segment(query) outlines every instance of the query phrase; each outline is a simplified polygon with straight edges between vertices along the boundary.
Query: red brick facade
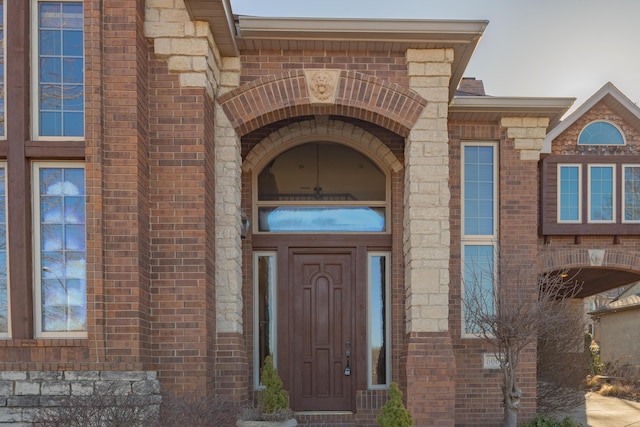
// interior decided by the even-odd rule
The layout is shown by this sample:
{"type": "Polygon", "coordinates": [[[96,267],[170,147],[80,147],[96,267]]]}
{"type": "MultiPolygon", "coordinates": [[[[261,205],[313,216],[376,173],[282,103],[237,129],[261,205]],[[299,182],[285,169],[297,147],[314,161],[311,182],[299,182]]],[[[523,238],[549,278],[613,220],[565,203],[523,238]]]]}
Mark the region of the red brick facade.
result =
{"type": "MultiPolygon", "coordinates": [[[[503,418],[500,371],[482,368],[483,354],[490,350],[480,339],[462,338],[461,275],[461,144],[466,141],[496,142],[499,153],[499,250],[518,260],[540,260],[544,270],[589,266],[587,248],[606,249],[609,267],[640,272],[640,243],[635,237],[584,236],[578,246],[574,237],[539,237],[539,162],[522,159],[520,150],[499,121],[516,113],[509,110],[464,121],[459,115],[447,121],[448,159],[425,157],[437,164],[448,164],[450,234],[444,243],[449,249],[448,330],[408,330],[408,300],[405,206],[412,183],[404,182],[409,153],[405,145],[426,110],[438,103],[415,92],[405,49],[346,50],[316,49],[268,49],[239,51],[240,73],[237,88],[209,95],[207,88],[183,85],[179,73],[170,70],[167,59],[156,52],[153,39],[145,35],[145,2],[140,0],[103,1],[85,0],[85,46],[86,120],[84,141],[55,141],[47,150],[12,129],[0,144],[0,152],[7,160],[9,173],[27,173],[31,159],[84,160],[87,198],[87,339],[36,339],[33,330],[33,301],[30,259],[31,231],[24,221],[11,222],[23,226],[10,235],[24,244],[11,246],[11,269],[28,279],[11,278],[13,325],[12,338],[0,340],[0,371],[124,370],[157,371],[163,392],[179,395],[214,396],[245,404],[254,396],[254,303],[253,250],[257,247],[251,231],[241,240],[242,288],[242,331],[220,330],[216,313],[224,283],[216,283],[217,225],[216,220],[217,114],[225,115],[237,137],[242,162],[272,133],[295,123],[331,121],[339,126],[352,126],[363,139],[381,141],[377,162],[389,166],[389,239],[372,249],[391,253],[391,378],[400,384],[417,426],[493,426],[503,418]],[[317,69],[339,70],[334,103],[312,102],[304,72],[317,69]],[[15,154],[14,139],[31,155],[15,154]]],[[[372,390],[361,382],[355,387],[354,412],[335,414],[299,414],[299,423],[311,426],[372,426],[386,398],[386,390],[372,390]]],[[[581,129],[594,118],[615,122],[628,139],[624,154],[638,154],[640,131],[605,104],[598,104],[553,141],[551,155],[596,154],[574,144],[581,129]]],[[[536,351],[530,346],[521,358],[518,376],[523,393],[521,420],[535,415],[536,351]]],[[[242,215],[253,223],[254,177],[260,171],[244,170],[238,195],[242,215]]],[[[10,0],[9,16],[27,22],[28,9],[10,0]]],[[[10,207],[28,213],[30,200],[10,196],[10,207]]],[[[597,149],[597,155],[620,154],[619,148],[597,149]]],[[[8,49],[7,65],[20,54],[18,48],[8,49]]],[[[28,59],[21,58],[21,75],[26,73],[28,59]]],[[[30,109],[16,102],[25,119],[30,109]]],[[[28,47],[26,27],[19,43],[28,47]]],[[[20,185],[13,183],[9,193],[21,192],[20,185]]],[[[446,118],[449,112],[440,110],[437,117],[446,118]]]]}

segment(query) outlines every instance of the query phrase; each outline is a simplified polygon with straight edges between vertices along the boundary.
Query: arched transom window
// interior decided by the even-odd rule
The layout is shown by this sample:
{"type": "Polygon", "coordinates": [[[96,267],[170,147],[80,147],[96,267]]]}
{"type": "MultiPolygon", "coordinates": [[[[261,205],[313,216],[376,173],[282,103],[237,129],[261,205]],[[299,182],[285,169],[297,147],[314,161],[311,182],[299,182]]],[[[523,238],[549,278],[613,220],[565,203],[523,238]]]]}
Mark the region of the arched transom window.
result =
{"type": "Polygon", "coordinates": [[[360,152],[341,144],[330,142],[312,142],[296,146],[280,154],[265,165],[257,176],[257,196],[256,205],[258,217],[256,232],[387,232],[388,183],[386,174],[372,161],[360,152]]]}
{"type": "Polygon", "coordinates": [[[578,145],[624,145],[625,143],[624,137],[619,128],[610,122],[602,121],[594,121],[585,126],[582,130],[578,138],[578,145]]]}

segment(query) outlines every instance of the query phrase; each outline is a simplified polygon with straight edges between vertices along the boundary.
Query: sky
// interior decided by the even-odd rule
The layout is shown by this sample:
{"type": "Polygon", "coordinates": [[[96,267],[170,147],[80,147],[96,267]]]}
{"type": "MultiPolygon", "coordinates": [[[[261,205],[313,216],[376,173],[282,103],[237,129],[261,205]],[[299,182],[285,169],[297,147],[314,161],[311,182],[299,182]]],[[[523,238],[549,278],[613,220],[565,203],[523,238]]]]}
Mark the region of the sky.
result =
{"type": "Polygon", "coordinates": [[[486,94],[496,96],[555,97],[577,98],[569,113],[585,101],[606,83],[610,81],[636,104],[640,104],[640,0],[320,0],[230,0],[234,14],[270,17],[382,18],[397,19],[455,19],[488,20],[489,24],[465,72],[465,76],[483,80],[486,94]]]}

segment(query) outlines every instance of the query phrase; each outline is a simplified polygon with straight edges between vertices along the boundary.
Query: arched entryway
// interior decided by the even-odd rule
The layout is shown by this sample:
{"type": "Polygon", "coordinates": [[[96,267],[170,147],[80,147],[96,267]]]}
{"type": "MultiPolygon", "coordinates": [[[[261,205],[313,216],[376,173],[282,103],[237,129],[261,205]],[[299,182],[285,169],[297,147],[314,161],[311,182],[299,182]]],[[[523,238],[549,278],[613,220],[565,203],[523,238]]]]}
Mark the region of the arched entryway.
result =
{"type": "Polygon", "coordinates": [[[301,122],[281,128],[258,144],[246,155],[243,169],[251,185],[251,234],[253,311],[244,324],[252,323],[254,332],[253,346],[254,386],[258,386],[258,368],[267,354],[274,353],[279,371],[290,393],[292,408],[297,411],[356,411],[356,391],[386,387],[391,379],[391,261],[393,232],[392,217],[392,182],[399,181],[400,161],[388,147],[371,134],[356,126],[342,121],[321,119],[301,122]]]}

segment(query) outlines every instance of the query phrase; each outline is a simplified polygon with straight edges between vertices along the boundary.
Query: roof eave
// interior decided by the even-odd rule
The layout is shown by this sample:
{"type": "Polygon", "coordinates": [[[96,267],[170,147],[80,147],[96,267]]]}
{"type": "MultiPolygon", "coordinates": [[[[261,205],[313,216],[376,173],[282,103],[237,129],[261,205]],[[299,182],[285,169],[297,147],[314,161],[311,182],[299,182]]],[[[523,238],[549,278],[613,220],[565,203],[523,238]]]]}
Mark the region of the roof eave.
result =
{"type": "Polygon", "coordinates": [[[493,120],[497,117],[511,117],[515,116],[530,117],[545,117],[549,118],[549,128],[555,126],[570,107],[575,102],[575,98],[544,97],[503,97],[481,96],[460,96],[454,98],[450,104],[449,112],[452,117],[458,114],[468,114],[472,113],[481,119],[493,120]]]}
{"type": "Polygon", "coordinates": [[[243,45],[267,44],[272,48],[288,48],[293,43],[298,46],[309,46],[314,49],[335,49],[336,45],[353,46],[354,49],[371,51],[380,50],[405,51],[412,48],[444,48],[451,47],[455,50],[449,89],[450,100],[452,98],[473,53],[488,23],[486,20],[410,20],[388,19],[341,19],[319,18],[272,18],[240,16],[238,20],[238,36],[237,40],[241,50],[243,45]]]}
{"type": "Polygon", "coordinates": [[[228,57],[238,56],[239,52],[236,40],[235,22],[231,7],[230,0],[185,0],[185,5],[192,19],[198,21],[203,21],[208,22],[217,47],[221,54],[228,57]]]}

